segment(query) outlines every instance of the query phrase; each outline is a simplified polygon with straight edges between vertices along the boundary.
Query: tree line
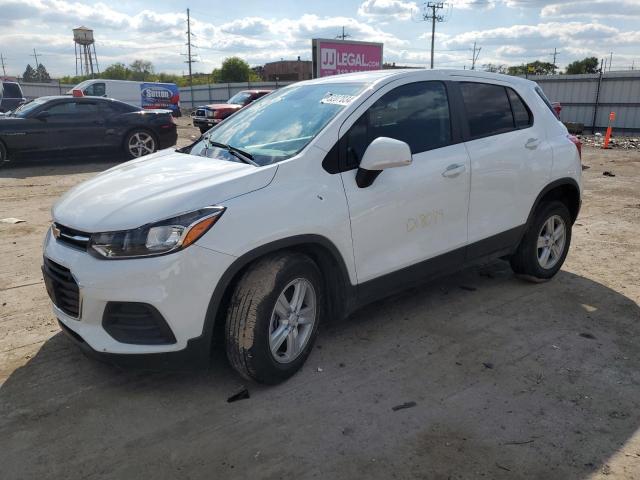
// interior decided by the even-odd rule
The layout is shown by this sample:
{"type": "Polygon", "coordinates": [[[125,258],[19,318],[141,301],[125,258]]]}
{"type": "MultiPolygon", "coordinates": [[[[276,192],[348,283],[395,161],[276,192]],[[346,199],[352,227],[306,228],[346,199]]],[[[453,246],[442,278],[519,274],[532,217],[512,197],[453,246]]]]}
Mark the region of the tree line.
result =
{"type": "MultiPolygon", "coordinates": [[[[510,66],[491,64],[491,63],[482,65],[483,70],[495,73],[501,73],[509,75],[549,75],[558,73],[558,67],[554,64],[550,62],[544,62],[538,60],[525,64],[510,66]]],[[[588,57],[581,60],[577,60],[567,65],[565,72],[559,72],[566,74],[586,74],[599,72],[599,60],[595,57],[588,57]]]]}
{"type": "MultiPolygon", "coordinates": [[[[156,72],[152,62],[138,59],[127,65],[119,62],[109,66],[98,75],[90,76],[67,76],[60,78],[60,83],[71,84],[77,84],[85,80],[93,78],[155,82],[174,83],[180,86],[189,86],[190,84],[188,76],[160,72],[156,72]]],[[[193,73],[193,85],[199,85],[211,83],[252,82],[261,82],[260,76],[252,70],[247,62],[238,57],[230,57],[224,60],[220,68],[216,68],[210,73],[193,73]]]]}

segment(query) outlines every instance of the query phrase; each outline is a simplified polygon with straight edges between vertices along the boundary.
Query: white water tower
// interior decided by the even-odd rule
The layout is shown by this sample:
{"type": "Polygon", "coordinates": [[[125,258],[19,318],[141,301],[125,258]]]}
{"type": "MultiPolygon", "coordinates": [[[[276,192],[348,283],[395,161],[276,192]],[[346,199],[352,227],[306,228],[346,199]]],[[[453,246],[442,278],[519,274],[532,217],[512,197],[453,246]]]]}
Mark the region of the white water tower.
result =
{"type": "Polygon", "coordinates": [[[92,76],[96,73],[100,74],[99,70],[97,57],[95,49],[93,30],[86,27],[82,26],[77,28],[73,29],[76,63],[76,75],[92,76]]]}

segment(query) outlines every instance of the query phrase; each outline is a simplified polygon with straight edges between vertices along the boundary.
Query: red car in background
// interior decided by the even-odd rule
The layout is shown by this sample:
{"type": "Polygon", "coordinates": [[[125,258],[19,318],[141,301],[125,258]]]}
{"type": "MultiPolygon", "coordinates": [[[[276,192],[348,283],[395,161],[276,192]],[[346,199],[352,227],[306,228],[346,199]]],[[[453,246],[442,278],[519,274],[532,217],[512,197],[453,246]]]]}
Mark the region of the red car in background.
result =
{"type": "Polygon", "coordinates": [[[248,105],[259,98],[269,93],[273,90],[256,90],[244,90],[231,97],[226,103],[213,104],[197,107],[193,116],[193,125],[199,128],[202,134],[232,114],[248,105]]]}

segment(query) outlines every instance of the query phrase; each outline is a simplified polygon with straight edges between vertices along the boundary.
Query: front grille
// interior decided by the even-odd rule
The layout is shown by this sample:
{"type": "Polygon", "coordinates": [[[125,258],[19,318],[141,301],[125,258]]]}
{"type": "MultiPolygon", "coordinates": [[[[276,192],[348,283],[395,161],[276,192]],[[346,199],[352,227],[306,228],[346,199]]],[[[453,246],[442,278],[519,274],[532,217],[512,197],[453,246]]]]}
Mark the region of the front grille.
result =
{"type": "Polygon", "coordinates": [[[205,109],[197,109],[196,112],[196,116],[199,117],[205,117],[206,113],[205,114],[205,109]]]}
{"type": "Polygon", "coordinates": [[[151,345],[170,344],[176,343],[176,338],[168,325],[158,310],[150,304],[135,302],[108,302],[104,311],[102,324],[104,329],[116,340],[123,343],[151,345]]]}
{"type": "Polygon", "coordinates": [[[80,302],[79,288],[69,269],[50,260],[45,257],[42,268],[43,276],[46,288],[49,295],[54,304],[61,310],[67,314],[75,318],[79,318],[80,302]]]}
{"type": "Polygon", "coordinates": [[[53,234],[57,241],[59,241],[69,246],[86,251],[88,246],[91,234],[77,230],[55,223],[54,223],[52,228],[53,234]]]}

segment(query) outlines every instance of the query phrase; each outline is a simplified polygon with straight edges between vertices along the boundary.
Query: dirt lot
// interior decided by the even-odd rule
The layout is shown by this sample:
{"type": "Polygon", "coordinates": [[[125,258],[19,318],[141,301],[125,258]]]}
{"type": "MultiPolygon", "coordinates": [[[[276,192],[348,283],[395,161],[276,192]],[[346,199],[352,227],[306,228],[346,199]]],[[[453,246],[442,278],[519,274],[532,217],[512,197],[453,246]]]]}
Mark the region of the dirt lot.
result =
{"type": "MultiPolygon", "coordinates": [[[[1,224],[0,325],[0,479],[271,478],[579,479],[594,478],[640,478],[640,152],[585,149],[585,191],[583,210],[575,227],[571,251],[562,272],[551,282],[534,285],[517,280],[503,261],[474,268],[367,307],[344,322],[323,327],[317,347],[300,373],[277,388],[242,383],[218,351],[208,372],[185,374],[120,371],[85,358],[61,333],[52,314],[40,274],[42,238],[50,222],[50,206],[63,191],[113,164],[107,159],[32,162],[0,171],[0,217],[18,217],[26,221],[16,225],[1,224]],[[252,398],[228,404],[226,400],[245,385],[252,398]],[[406,402],[416,402],[412,408],[392,409],[406,402]],[[605,170],[615,172],[615,177],[602,176],[605,170]]],[[[182,144],[196,130],[182,127],[182,144]]]]}

